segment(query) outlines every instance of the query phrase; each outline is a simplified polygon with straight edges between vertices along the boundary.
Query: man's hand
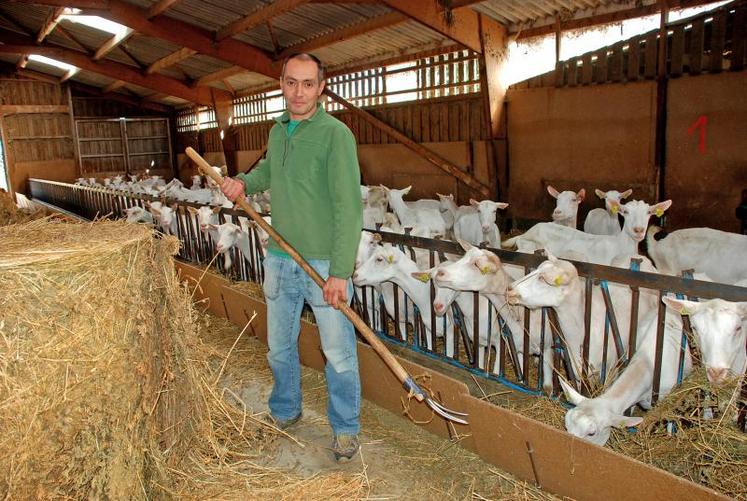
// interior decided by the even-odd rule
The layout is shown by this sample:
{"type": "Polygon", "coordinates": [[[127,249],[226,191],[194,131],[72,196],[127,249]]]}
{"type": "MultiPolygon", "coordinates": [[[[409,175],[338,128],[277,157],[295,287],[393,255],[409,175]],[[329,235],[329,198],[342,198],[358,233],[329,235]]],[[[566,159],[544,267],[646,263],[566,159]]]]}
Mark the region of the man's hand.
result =
{"type": "Polygon", "coordinates": [[[346,293],[347,285],[347,280],[341,278],[330,276],[327,280],[323,288],[323,296],[325,301],[330,305],[339,310],[338,302],[342,302],[347,303],[346,293]]]}
{"type": "Polygon", "coordinates": [[[223,181],[221,185],[221,189],[224,194],[229,200],[233,202],[240,197],[244,195],[245,191],[245,185],[243,181],[234,178],[228,177],[224,177],[223,181]]]}

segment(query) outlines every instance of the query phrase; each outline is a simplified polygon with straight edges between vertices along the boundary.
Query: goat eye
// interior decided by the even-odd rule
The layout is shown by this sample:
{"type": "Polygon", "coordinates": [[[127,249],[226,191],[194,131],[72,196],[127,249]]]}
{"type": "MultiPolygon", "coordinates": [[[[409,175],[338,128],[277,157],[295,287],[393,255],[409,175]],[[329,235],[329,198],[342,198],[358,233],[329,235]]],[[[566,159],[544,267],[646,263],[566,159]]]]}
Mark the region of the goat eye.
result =
{"type": "Polygon", "coordinates": [[[593,431],[589,433],[588,432],[587,436],[593,436],[597,433],[594,431],[593,431]]]}
{"type": "Polygon", "coordinates": [[[376,262],[383,262],[383,258],[381,257],[377,257],[376,260],[376,262]]]}

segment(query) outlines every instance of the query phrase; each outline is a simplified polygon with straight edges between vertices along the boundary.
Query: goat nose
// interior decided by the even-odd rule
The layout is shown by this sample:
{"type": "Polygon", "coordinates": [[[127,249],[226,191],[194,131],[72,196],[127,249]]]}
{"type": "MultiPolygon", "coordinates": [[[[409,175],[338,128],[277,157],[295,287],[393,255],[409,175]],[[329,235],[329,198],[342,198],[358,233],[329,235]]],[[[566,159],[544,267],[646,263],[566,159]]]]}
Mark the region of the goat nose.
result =
{"type": "Polygon", "coordinates": [[[639,234],[644,233],[645,229],[641,227],[635,227],[633,228],[634,232],[639,234]]]}
{"type": "Polygon", "coordinates": [[[441,303],[434,303],[434,308],[437,313],[442,313],[444,309],[444,305],[441,303]]]}
{"type": "Polygon", "coordinates": [[[520,298],[520,294],[514,289],[510,286],[509,286],[506,291],[506,297],[507,301],[511,304],[515,304],[520,298]]]}
{"type": "Polygon", "coordinates": [[[714,384],[723,382],[726,378],[728,372],[728,368],[716,368],[712,367],[707,369],[707,375],[709,382],[714,383],[714,384]]]}

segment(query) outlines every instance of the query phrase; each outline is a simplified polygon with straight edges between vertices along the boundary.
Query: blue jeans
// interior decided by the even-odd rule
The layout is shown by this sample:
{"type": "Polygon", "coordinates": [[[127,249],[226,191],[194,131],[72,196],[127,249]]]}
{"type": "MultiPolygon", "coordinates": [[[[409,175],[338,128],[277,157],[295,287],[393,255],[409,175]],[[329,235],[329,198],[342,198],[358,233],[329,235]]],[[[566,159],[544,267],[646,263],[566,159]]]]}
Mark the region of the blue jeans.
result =
{"type": "MultiPolygon", "coordinates": [[[[299,415],[302,409],[302,402],[298,340],[300,329],[300,317],[304,301],[308,302],[312,308],[318,327],[323,351],[326,361],[325,372],[329,397],[327,411],[329,421],[335,435],[359,433],[360,398],[361,394],[355,331],[351,322],[339,311],[328,305],[324,300],[322,291],[292,258],[279,256],[271,253],[264,260],[265,277],[263,286],[267,307],[268,337],[269,352],[267,357],[275,380],[269,402],[270,413],[277,419],[285,420],[299,415]]],[[[308,260],[309,264],[326,280],[329,274],[329,260],[308,260]]],[[[352,282],[348,280],[347,299],[352,299],[352,282]]]]}

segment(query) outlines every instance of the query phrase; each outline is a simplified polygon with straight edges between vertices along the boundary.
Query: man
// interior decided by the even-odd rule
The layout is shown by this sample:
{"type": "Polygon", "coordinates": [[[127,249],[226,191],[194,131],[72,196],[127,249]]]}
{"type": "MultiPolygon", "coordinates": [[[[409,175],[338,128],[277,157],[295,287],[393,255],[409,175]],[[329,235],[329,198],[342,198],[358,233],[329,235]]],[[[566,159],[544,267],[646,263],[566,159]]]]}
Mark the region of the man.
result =
{"type": "Polygon", "coordinates": [[[309,54],[297,54],[288,58],[283,65],[280,82],[287,109],[270,131],[266,158],[250,173],[226,179],[221,187],[228,199],[272,189],[272,225],[309,263],[326,280],[323,290],[273,241],[265,261],[264,291],[267,304],[269,361],[274,377],[274,385],[269,401],[270,412],[278,427],[284,429],[300,421],[302,408],[298,346],[300,315],[305,300],[311,305],[316,319],[326,360],[325,372],[328,391],[328,418],[334,433],[333,450],[336,461],[350,460],[358,450],[360,391],[355,333],[352,323],[337,309],[338,301],[348,302],[352,296],[351,276],[362,227],[362,204],[360,194],[360,174],[354,135],[343,123],[327,114],[318,100],[325,86],[324,67],[317,58],[309,54]]]}

